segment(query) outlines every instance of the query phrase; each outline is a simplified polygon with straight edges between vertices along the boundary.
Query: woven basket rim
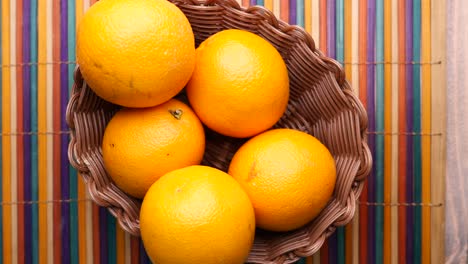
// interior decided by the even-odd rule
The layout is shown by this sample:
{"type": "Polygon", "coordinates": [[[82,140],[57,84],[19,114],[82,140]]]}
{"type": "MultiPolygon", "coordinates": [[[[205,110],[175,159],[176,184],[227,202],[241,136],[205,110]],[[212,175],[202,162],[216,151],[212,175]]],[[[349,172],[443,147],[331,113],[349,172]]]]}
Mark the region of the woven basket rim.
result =
{"type": "MultiPolygon", "coordinates": [[[[334,232],[337,226],[342,226],[350,222],[355,212],[356,201],[362,190],[364,181],[370,172],[372,164],[372,157],[367,142],[367,114],[363,106],[346,80],[344,70],[337,61],[326,56],[316,49],[314,40],[302,27],[290,25],[283,21],[277,19],[272,12],[261,6],[242,7],[234,0],[169,0],[184,10],[194,10],[186,16],[192,21],[203,21],[204,12],[213,11],[238,15],[242,19],[253,21],[252,23],[268,32],[270,38],[277,39],[280,44],[288,45],[295,44],[308,51],[309,58],[298,58],[293,54],[283,53],[285,60],[298,61],[307,65],[313,61],[316,68],[329,73],[316,73],[339,86],[342,103],[349,108],[350,116],[356,122],[352,125],[358,132],[359,141],[353,150],[359,159],[348,165],[353,168],[354,174],[345,179],[353,180],[344,184],[350,188],[341,192],[347,194],[343,197],[334,198],[326,208],[331,208],[330,215],[321,215],[310,224],[310,228],[304,228],[299,232],[277,234],[282,238],[273,242],[263,239],[256,241],[248,260],[249,263],[292,263],[305,256],[310,256],[319,250],[326,238],[334,232]],[[326,219],[329,224],[321,225],[321,219],[326,219]]],[[[71,139],[69,144],[68,153],[70,164],[78,170],[85,182],[92,199],[96,204],[106,207],[116,218],[123,229],[133,235],[139,235],[138,209],[141,202],[126,195],[109,180],[103,182],[97,175],[106,175],[102,168],[102,161],[99,157],[100,152],[90,152],[85,146],[91,141],[96,143],[97,138],[87,138],[88,142],[79,142],[86,137],[84,130],[91,127],[84,127],[85,122],[80,114],[84,110],[99,106],[99,113],[108,117],[112,115],[113,105],[96,99],[84,81],[77,64],[74,75],[74,82],[71,97],[67,107],[66,119],[71,131],[71,139]]],[[[99,119],[90,123],[99,124],[104,121],[99,119]]]]}

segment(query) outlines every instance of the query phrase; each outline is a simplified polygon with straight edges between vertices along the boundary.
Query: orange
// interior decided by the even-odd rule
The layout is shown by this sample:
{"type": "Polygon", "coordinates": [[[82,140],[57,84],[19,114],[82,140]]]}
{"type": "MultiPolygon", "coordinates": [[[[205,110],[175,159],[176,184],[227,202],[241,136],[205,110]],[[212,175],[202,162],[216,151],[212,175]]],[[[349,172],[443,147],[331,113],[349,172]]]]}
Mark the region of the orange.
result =
{"type": "Polygon", "coordinates": [[[241,138],[255,135],[273,126],[283,114],[287,106],[289,94],[289,82],[287,68],[280,54],[270,43],[259,36],[249,32],[235,29],[230,29],[216,33],[204,41],[196,50],[196,65],[192,77],[187,86],[187,94],[192,107],[203,123],[213,130],[224,135],[241,138]]]}
{"type": "Polygon", "coordinates": [[[248,194],[254,206],[257,224],[261,228],[273,231],[289,231],[300,227],[309,222],[318,215],[330,199],[334,189],[336,178],[336,172],[334,160],[328,149],[314,137],[306,133],[290,129],[275,129],[261,134],[248,141],[235,153],[229,168],[229,173],[241,184],[248,194]]]}
{"type": "Polygon", "coordinates": [[[102,143],[103,159],[106,170],[118,187],[127,193],[138,198],[142,198],[151,185],[160,177],[169,171],[191,165],[199,164],[203,158],[205,143],[204,130],[201,123],[192,110],[182,102],[173,99],[165,103],[151,108],[123,109],[116,113],[106,127],[102,143]]]}
{"type": "Polygon", "coordinates": [[[195,57],[195,51],[194,36],[189,22],[181,10],[167,0],[101,0],[94,4],[85,14],[79,24],[77,32],[77,60],[84,79],[99,96],[110,102],[128,107],[148,107],[160,104],[175,96],[187,83],[194,69],[195,57]]]}
{"type": "Polygon", "coordinates": [[[172,264],[200,263],[207,264],[241,264],[246,260],[253,243],[255,231],[255,219],[253,207],[247,195],[238,183],[227,174],[217,169],[205,166],[191,166],[167,173],[151,186],[143,201],[140,213],[140,224],[141,234],[145,249],[153,263],[172,264]]]}

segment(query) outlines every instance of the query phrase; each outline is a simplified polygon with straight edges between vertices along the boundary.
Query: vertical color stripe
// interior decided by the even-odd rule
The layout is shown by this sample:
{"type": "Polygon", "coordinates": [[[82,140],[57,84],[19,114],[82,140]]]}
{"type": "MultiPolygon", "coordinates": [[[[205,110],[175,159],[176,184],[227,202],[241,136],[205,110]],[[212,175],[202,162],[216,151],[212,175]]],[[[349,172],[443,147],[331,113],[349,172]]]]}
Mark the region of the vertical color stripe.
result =
{"type": "MultiPolygon", "coordinates": [[[[407,136],[406,156],[407,160],[406,167],[406,174],[408,178],[406,182],[406,202],[411,203],[414,198],[414,164],[413,151],[414,147],[412,134],[407,136]]],[[[406,121],[407,131],[413,132],[414,130],[413,105],[414,99],[413,91],[414,85],[413,81],[414,77],[413,72],[413,65],[409,65],[406,69],[406,113],[407,118],[406,121]]],[[[406,57],[406,62],[412,62],[413,58],[413,26],[411,22],[413,21],[413,1],[406,1],[406,26],[405,31],[406,37],[405,41],[406,57]]],[[[414,261],[414,232],[408,232],[409,230],[414,231],[414,208],[410,207],[407,207],[407,217],[406,221],[407,231],[406,241],[407,251],[407,255],[406,262],[411,263],[414,261]]]]}
{"type": "Polygon", "coordinates": [[[319,47],[321,51],[325,54],[328,54],[327,39],[327,0],[320,0],[319,7],[319,47]]]}
{"type": "Polygon", "coordinates": [[[305,12],[305,5],[304,0],[297,0],[296,9],[296,18],[297,16],[296,23],[297,25],[304,28],[305,24],[305,20],[304,16],[305,12]]]}
{"type": "MultiPolygon", "coordinates": [[[[24,190],[24,173],[25,167],[29,167],[29,164],[25,165],[24,158],[25,149],[24,142],[24,136],[19,134],[16,138],[17,142],[17,157],[16,155],[18,170],[17,175],[18,179],[17,192],[17,197],[18,201],[25,201],[24,190]]],[[[27,44],[23,43],[23,29],[27,24],[23,22],[23,0],[17,1],[16,24],[18,25],[16,35],[16,42],[18,45],[16,56],[16,61],[21,64],[25,61],[23,57],[24,49],[28,48],[27,44]]],[[[25,261],[25,218],[25,204],[17,204],[18,234],[18,263],[24,263],[25,261]]],[[[23,80],[23,67],[15,67],[16,75],[14,79],[16,81],[17,93],[17,102],[16,113],[18,121],[18,131],[24,131],[23,112],[23,93],[24,89],[23,80]]]]}
{"type": "MultiPolygon", "coordinates": [[[[368,19],[367,23],[368,25],[367,36],[368,34],[367,43],[367,61],[370,62],[367,66],[367,107],[369,123],[367,128],[371,131],[375,131],[376,127],[375,94],[375,61],[376,23],[376,0],[368,0],[367,9],[368,7],[368,19]]],[[[381,247],[376,242],[376,210],[375,206],[370,206],[368,210],[368,224],[370,227],[368,233],[368,241],[373,241],[368,244],[369,262],[371,263],[377,260],[376,259],[377,247],[381,247]]],[[[368,177],[368,201],[372,203],[376,201],[376,166],[373,166],[370,174],[368,177]]],[[[373,157],[376,155],[375,143],[375,134],[369,134],[368,141],[369,147],[373,157]]]]}
{"type": "MultiPolygon", "coordinates": [[[[46,97],[46,66],[43,62],[47,61],[46,46],[46,1],[39,1],[38,12],[38,60],[40,63],[38,66],[38,131],[42,132],[47,131],[46,108],[47,104],[46,97]]],[[[41,132],[38,137],[38,148],[39,152],[38,157],[38,186],[39,192],[38,197],[39,201],[46,201],[47,197],[47,135],[41,132]]],[[[47,204],[43,202],[38,203],[38,224],[39,228],[38,247],[38,263],[46,263],[47,259],[47,235],[47,204]]]]}
{"type": "MultiPolygon", "coordinates": [[[[17,191],[18,187],[17,182],[17,159],[15,158],[17,154],[17,143],[14,136],[10,136],[10,140],[11,166],[11,181],[9,187],[11,191],[11,200],[12,204],[11,209],[11,259],[12,263],[17,263],[18,251],[18,240],[17,233],[18,229],[17,212],[17,191]]],[[[16,22],[16,0],[10,0],[10,6],[11,10],[10,17],[10,47],[11,51],[10,56],[10,64],[17,64],[16,57],[17,45],[15,36],[17,27],[16,22]]],[[[17,132],[17,122],[18,124],[17,116],[14,114],[17,108],[17,92],[15,78],[15,71],[10,71],[10,86],[11,90],[10,95],[10,110],[11,116],[10,123],[12,132],[17,132]]]]}
{"type": "Polygon", "coordinates": [[[328,0],[327,3],[327,10],[326,8],[327,16],[327,49],[328,53],[326,54],[332,58],[336,58],[336,26],[335,28],[336,22],[336,0],[328,0]]]}
{"type": "MultiPolygon", "coordinates": [[[[400,62],[399,69],[399,92],[398,96],[399,100],[399,125],[398,123],[399,132],[403,134],[399,137],[398,168],[398,173],[399,177],[398,184],[399,195],[398,197],[399,203],[403,203],[407,202],[406,197],[406,180],[407,176],[406,165],[406,156],[407,137],[403,135],[407,131],[406,112],[406,63],[406,36],[405,32],[406,26],[406,6],[404,0],[398,0],[398,11],[399,9],[398,22],[399,62],[400,62]]],[[[398,228],[399,246],[398,255],[399,263],[406,263],[407,247],[407,228],[406,224],[407,218],[407,208],[403,207],[399,207],[398,218],[398,228]]]]}
{"type": "MultiPolygon", "coordinates": [[[[5,15],[4,11],[6,8],[4,5],[4,1],[2,0],[0,3],[0,18],[1,24],[0,26],[2,30],[0,34],[0,61],[4,66],[5,62],[4,59],[5,55],[3,52],[5,28],[4,19],[5,15]]],[[[0,88],[0,109],[2,109],[2,120],[0,123],[0,130],[3,134],[4,132],[3,128],[4,124],[4,116],[3,112],[4,108],[4,89],[5,85],[4,80],[5,69],[2,65],[0,68],[0,82],[2,85],[0,88]]],[[[0,170],[2,173],[2,179],[0,179],[0,197],[2,197],[2,202],[5,197],[3,193],[5,172],[3,164],[4,164],[4,146],[3,142],[6,137],[2,136],[0,139],[0,147],[2,155],[0,158],[0,170]]],[[[3,239],[0,239],[0,263],[3,263],[4,243],[3,244],[4,236],[4,214],[3,212],[6,207],[5,205],[0,207],[0,220],[2,221],[0,224],[0,237],[3,239]]]]}
{"type": "Polygon", "coordinates": [[[292,25],[298,24],[297,23],[297,12],[296,14],[297,8],[297,1],[299,0],[289,0],[289,9],[288,14],[289,12],[289,18],[288,23],[292,25]]]}
{"type": "MultiPolygon", "coordinates": [[[[47,115],[46,119],[47,131],[53,131],[54,127],[53,116],[53,102],[54,104],[53,93],[54,88],[53,83],[53,69],[52,64],[46,64],[46,109],[47,115]]],[[[47,200],[49,201],[54,199],[54,182],[55,176],[53,160],[54,156],[54,147],[53,149],[54,138],[52,134],[47,134],[47,141],[47,200]]],[[[47,258],[47,263],[49,264],[53,263],[55,246],[54,226],[54,213],[55,207],[53,203],[47,203],[47,258]]],[[[53,9],[52,0],[46,0],[46,61],[53,61],[53,28],[52,24],[53,18],[53,9]]]]}
{"type": "MultiPolygon", "coordinates": [[[[38,25],[37,17],[38,7],[37,0],[31,0],[30,12],[31,22],[30,32],[31,66],[31,102],[29,111],[30,117],[30,125],[31,129],[26,131],[32,131],[31,140],[31,200],[36,201],[38,200],[39,187],[38,180],[38,137],[37,133],[38,129],[38,82],[38,70],[37,66],[38,58],[38,31],[37,33],[38,25]]],[[[38,221],[39,215],[37,202],[31,205],[32,214],[31,218],[32,226],[31,244],[32,256],[32,263],[38,263],[39,253],[39,247],[38,243],[39,239],[39,230],[38,221]]]]}
{"type": "MultiPolygon", "coordinates": [[[[398,195],[399,191],[398,186],[399,175],[398,166],[398,142],[400,137],[398,135],[398,120],[399,116],[398,103],[399,93],[398,89],[399,81],[399,64],[394,63],[391,70],[392,80],[392,122],[391,126],[392,140],[392,158],[391,181],[391,202],[395,204],[398,203],[398,195]]],[[[399,206],[391,206],[391,263],[396,264],[398,263],[399,255],[398,247],[400,238],[399,238],[398,215],[399,206]]],[[[399,60],[398,41],[399,43],[398,34],[398,25],[399,21],[398,16],[398,0],[392,0],[391,23],[392,38],[391,45],[392,43],[391,61],[397,62],[399,60]]]]}
{"type": "MultiPolygon", "coordinates": [[[[70,203],[70,259],[72,264],[77,264],[79,259],[78,258],[78,202],[76,202],[78,197],[77,192],[77,174],[75,169],[71,166],[69,166],[69,196],[72,201],[74,201],[70,203]]],[[[75,0],[68,0],[67,11],[68,25],[67,23],[68,40],[67,44],[68,48],[68,56],[65,61],[75,61],[75,47],[75,39],[76,31],[75,33],[76,23],[75,18],[76,14],[75,9],[75,5],[78,4],[75,0]]],[[[71,64],[65,64],[68,69],[67,75],[69,76],[67,85],[66,89],[71,93],[71,88],[73,84],[73,78],[72,78],[75,65],[71,64]]],[[[65,130],[68,130],[68,127],[65,127],[65,130]]],[[[69,137],[68,138],[67,142],[69,141],[69,137]]]]}
{"type": "Polygon", "coordinates": [[[289,5],[289,0],[280,0],[280,19],[287,23],[289,23],[289,10],[290,12],[289,5]]]}
{"type": "MultiPolygon", "coordinates": [[[[431,103],[432,97],[431,88],[431,65],[426,63],[432,61],[431,60],[431,0],[423,0],[421,8],[421,23],[422,27],[421,36],[422,61],[425,62],[422,66],[422,133],[427,135],[431,133],[431,122],[432,114],[431,103]]],[[[422,143],[422,204],[431,204],[431,137],[427,136],[422,136],[422,143]]],[[[421,263],[428,263],[431,259],[430,252],[431,246],[431,208],[425,205],[422,209],[422,244],[421,263]]]]}
{"type": "MultiPolygon", "coordinates": [[[[307,32],[312,35],[312,0],[304,0],[304,27],[307,32]]],[[[314,41],[316,41],[315,38],[314,41]]]]}
{"type": "MultiPolygon", "coordinates": [[[[364,106],[367,110],[367,73],[366,69],[367,55],[366,51],[367,35],[367,0],[359,0],[359,70],[359,97],[364,106]]],[[[359,217],[360,221],[359,226],[359,263],[364,264],[368,263],[368,228],[369,230],[368,221],[368,208],[365,204],[361,204],[359,210],[359,217]]],[[[368,201],[368,197],[369,181],[367,180],[364,184],[363,190],[361,194],[360,201],[364,203],[368,201]]]]}
{"type": "MultiPolygon", "coordinates": [[[[61,168],[60,172],[62,181],[61,185],[61,199],[66,200],[70,199],[70,180],[68,159],[66,155],[68,146],[68,134],[61,134],[60,154],[61,168]]],[[[62,248],[62,259],[63,263],[70,263],[71,259],[70,255],[71,251],[70,244],[70,204],[67,202],[62,203],[62,209],[61,213],[62,217],[62,237],[63,241],[62,248]]],[[[68,65],[62,63],[60,66],[60,73],[61,77],[60,82],[60,88],[61,92],[60,97],[60,131],[65,131],[67,128],[65,117],[66,107],[68,100],[68,65]]],[[[68,48],[67,44],[68,32],[67,24],[68,12],[68,1],[62,1],[60,7],[60,34],[63,38],[60,44],[60,61],[67,61],[68,57],[68,48]]]]}
{"type": "MultiPolygon", "coordinates": [[[[413,131],[420,134],[421,130],[421,73],[420,64],[418,63],[413,65],[414,72],[413,73],[413,93],[414,99],[412,112],[414,124],[413,131]]],[[[421,135],[416,135],[413,142],[414,150],[413,148],[414,166],[414,195],[413,202],[420,203],[422,202],[421,195],[421,182],[422,178],[421,171],[421,135]]],[[[413,5],[413,61],[420,62],[421,60],[421,0],[414,0],[413,5]]],[[[421,206],[416,206],[414,209],[414,256],[413,263],[421,263],[421,228],[422,220],[421,222],[422,213],[421,206]]]]}
{"type": "MultiPolygon", "coordinates": [[[[386,107],[384,99],[384,64],[380,63],[384,60],[384,22],[383,1],[376,1],[376,42],[375,46],[377,63],[376,68],[376,100],[375,107],[376,111],[375,122],[375,131],[382,132],[384,131],[384,122],[386,118],[384,114],[384,110],[386,107]]],[[[376,188],[375,200],[377,203],[382,204],[384,200],[384,155],[384,135],[378,133],[375,137],[376,158],[375,171],[375,190],[376,188]]],[[[383,206],[376,206],[375,209],[375,235],[376,263],[383,263],[383,227],[384,223],[383,214],[383,206]]],[[[391,113],[388,111],[387,115],[391,113]]]]}
{"type": "MultiPolygon", "coordinates": [[[[384,162],[383,166],[384,170],[383,175],[383,180],[381,188],[383,188],[383,197],[378,197],[386,204],[391,204],[391,197],[392,157],[392,136],[386,133],[385,135],[381,135],[384,139],[384,144],[383,148],[384,154],[384,162]]],[[[387,63],[383,64],[384,70],[384,96],[383,106],[384,110],[384,124],[381,128],[384,132],[388,132],[392,131],[392,65],[387,63]]],[[[383,44],[384,52],[382,59],[387,62],[392,60],[391,31],[392,10],[391,9],[391,0],[385,0],[382,13],[383,27],[383,44]]],[[[383,264],[390,264],[392,259],[391,250],[391,207],[385,205],[383,215],[383,264]]]]}

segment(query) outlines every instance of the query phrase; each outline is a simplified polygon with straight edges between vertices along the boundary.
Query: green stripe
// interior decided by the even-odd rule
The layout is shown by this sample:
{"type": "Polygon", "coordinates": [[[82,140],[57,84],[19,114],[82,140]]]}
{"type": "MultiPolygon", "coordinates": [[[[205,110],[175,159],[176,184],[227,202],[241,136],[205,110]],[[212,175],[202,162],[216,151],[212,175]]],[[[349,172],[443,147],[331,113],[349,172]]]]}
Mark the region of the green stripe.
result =
{"type": "MultiPolygon", "coordinates": [[[[37,19],[38,15],[38,5],[37,0],[31,0],[31,8],[30,12],[31,26],[30,36],[31,60],[32,64],[31,69],[31,129],[33,133],[31,137],[31,188],[32,192],[31,197],[33,201],[37,201],[39,188],[38,179],[38,137],[37,133],[38,129],[38,71],[37,67],[38,55],[38,33],[37,31],[38,23],[37,19]]],[[[33,203],[31,207],[32,219],[32,237],[31,235],[32,243],[32,262],[36,264],[39,259],[39,228],[38,224],[39,220],[38,213],[38,203],[33,203]]]]}
{"type": "Polygon", "coordinates": [[[108,263],[113,264],[117,262],[116,235],[116,221],[115,217],[111,215],[108,211],[106,211],[107,219],[107,225],[108,245],[108,263]]]}
{"type": "MultiPolygon", "coordinates": [[[[85,260],[79,260],[79,247],[78,234],[79,230],[78,219],[78,203],[73,201],[70,205],[70,259],[72,264],[77,264],[81,261],[82,262],[85,260]]],[[[76,1],[72,0],[68,0],[68,8],[67,12],[68,16],[67,24],[68,30],[68,61],[75,61],[75,38],[76,34],[75,29],[75,24],[76,16],[75,7],[76,1]]],[[[78,189],[77,191],[78,178],[77,171],[71,166],[69,166],[69,174],[70,178],[69,182],[70,194],[70,199],[74,200],[78,199],[78,189]]],[[[68,66],[68,80],[69,94],[71,94],[71,90],[73,83],[73,75],[74,65],[70,64],[68,66]]]]}
{"type": "Polygon", "coordinates": [[[336,23],[335,21],[336,27],[336,59],[341,63],[343,63],[344,59],[344,0],[336,0],[336,23]]]}
{"type": "MultiPolygon", "coordinates": [[[[414,179],[414,202],[418,203],[422,203],[422,180],[421,147],[421,136],[415,136],[413,143],[414,179]]],[[[421,88],[420,65],[413,65],[413,96],[414,94],[413,109],[414,131],[415,133],[421,132],[421,88]]],[[[414,0],[413,7],[413,61],[421,61],[421,0],[414,0]]],[[[417,264],[421,262],[421,240],[422,208],[418,206],[414,208],[414,259],[413,263],[417,264]]]]}
{"type": "MultiPolygon", "coordinates": [[[[384,203],[384,177],[383,173],[385,149],[384,148],[384,136],[380,134],[376,136],[376,203],[384,203]]],[[[376,131],[384,131],[384,118],[385,120],[384,111],[385,106],[384,103],[384,64],[377,64],[376,69],[376,131]]],[[[376,1],[376,61],[384,61],[384,23],[383,1],[376,1]]],[[[383,206],[377,206],[375,210],[375,229],[376,235],[375,239],[376,249],[376,263],[383,263],[383,227],[384,223],[383,214],[383,206]]]]}
{"type": "MultiPolygon", "coordinates": [[[[340,63],[344,63],[344,0],[336,0],[336,23],[335,21],[336,29],[336,58],[340,63]]],[[[338,227],[336,232],[337,238],[337,264],[345,264],[345,234],[344,227],[338,227]]]]}
{"type": "Polygon", "coordinates": [[[297,0],[296,7],[296,19],[297,23],[296,24],[301,27],[304,27],[304,12],[305,14],[304,7],[304,0],[297,0]]]}

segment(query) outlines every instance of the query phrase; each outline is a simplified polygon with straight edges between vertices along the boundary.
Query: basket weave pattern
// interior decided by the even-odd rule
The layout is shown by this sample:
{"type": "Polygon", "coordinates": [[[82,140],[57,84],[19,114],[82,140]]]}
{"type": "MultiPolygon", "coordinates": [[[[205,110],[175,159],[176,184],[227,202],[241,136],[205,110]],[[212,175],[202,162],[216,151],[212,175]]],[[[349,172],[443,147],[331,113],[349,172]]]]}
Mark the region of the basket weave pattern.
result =
{"type": "MultiPolygon", "coordinates": [[[[356,201],[361,192],[365,178],[369,174],[372,162],[371,155],[366,142],[367,114],[345,79],[344,71],[337,62],[325,56],[316,48],[313,40],[302,28],[289,25],[276,19],[271,12],[262,7],[241,8],[235,0],[170,0],[183,11],[191,23],[197,46],[206,38],[223,29],[234,28],[247,30],[262,36],[276,47],[287,64],[290,80],[290,100],[286,112],[275,127],[292,128],[312,134],[328,147],[335,159],[337,168],[337,182],[332,200],[316,219],[300,229],[285,233],[272,233],[258,230],[253,247],[248,260],[249,263],[292,263],[301,257],[309,256],[318,251],[326,238],[333,233],[336,227],[347,224],[354,216],[356,201]]],[[[103,165],[101,145],[103,134],[107,123],[119,107],[103,100],[94,94],[84,81],[78,66],[74,74],[75,81],[67,111],[67,121],[72,131],[72,135],[68,153],[70,162],[80,173],[84,180],[94,202],[107,208],[118,220],[123,229],[134,235],[139,235],[139,210],[141,201],[128,196],[115,185],[107,174],[103,165]]],[[[211,131],[206,131],[207,140],[206,151],[203,163],[226,171],[233,154],[246,141],[221,136],[211,131]]]]}

